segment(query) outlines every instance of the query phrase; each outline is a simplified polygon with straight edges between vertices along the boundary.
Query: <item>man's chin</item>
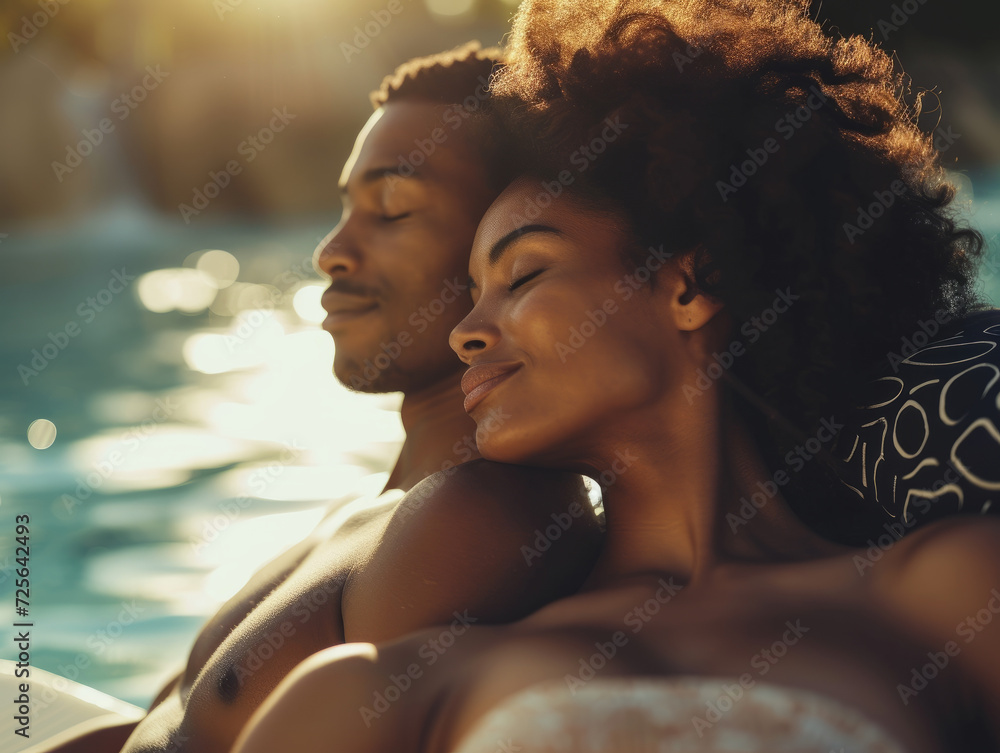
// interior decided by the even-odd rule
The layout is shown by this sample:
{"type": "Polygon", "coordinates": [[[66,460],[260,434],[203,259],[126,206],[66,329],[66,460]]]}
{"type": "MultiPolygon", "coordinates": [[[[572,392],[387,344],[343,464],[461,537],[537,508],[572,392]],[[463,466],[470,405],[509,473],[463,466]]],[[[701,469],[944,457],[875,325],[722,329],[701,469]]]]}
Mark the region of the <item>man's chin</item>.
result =
{"type": "Polygon", "coordinates": [[[360,364],[353,360],[342,362],[335,359],[333,367],[334,376],[348,389],[354,392],[369,394],[380,394],[407,390],[407,383],[402,373],[398,369],[392,368],[381,370],[369,361],[364,364],[360,364]]]}

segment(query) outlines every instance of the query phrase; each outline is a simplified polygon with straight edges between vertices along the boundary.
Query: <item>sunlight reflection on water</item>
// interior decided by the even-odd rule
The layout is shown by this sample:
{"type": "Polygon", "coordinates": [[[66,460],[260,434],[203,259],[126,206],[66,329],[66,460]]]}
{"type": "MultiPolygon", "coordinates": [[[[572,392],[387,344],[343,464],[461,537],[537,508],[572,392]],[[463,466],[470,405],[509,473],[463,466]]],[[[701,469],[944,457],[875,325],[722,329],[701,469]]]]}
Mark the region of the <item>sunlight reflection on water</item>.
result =
{"type": "MultiPolygon", "coordinates": [[[[97,271],[74,279],[55,278],[20,281],[3,303],[34,314],[0,351],[8,376],[73,313],[75,303],[98,289],[121,254],[129,271],[145,262],[147,270],[27,384],[13,382],[5,392],[18,400],[0,421],[0,513],[31,513],[36,665],[143,706],[183,661],[199,627],[260,566],[308,534],[332,502],[379,492],[403,438],[396,395],[366,396],[348,392],[331,374],[333,342],[317,325],[319,296],[325,287],[312,270],[311,248],[330,227],[324,225],[269,233],[247,228],[223,228],[206,252],[191,252],[186,229],[160,225],[141,236],[153,246],[140,261],[131,241],[98,228],[83,242],[74,234],[74,253],[88,254],[97,271]],[[10,418],[21,413],[52,421],[59,437],[43,452],[29,446],[26,421],[18,427],[10,418]],[[136,610],[139,618],[122,627],[115,619],[124,608],[136,610]]],[[[3,251],[30,267],[39,254],[59,255],[72,246],[58,237],[6,239],[3,251]]],[[[6,537],[0,544],[0,589],[9,589],[13,550],[6,537]]],[[[37,424],[37,445],[54,433],[44,424],[37,424]]]]}

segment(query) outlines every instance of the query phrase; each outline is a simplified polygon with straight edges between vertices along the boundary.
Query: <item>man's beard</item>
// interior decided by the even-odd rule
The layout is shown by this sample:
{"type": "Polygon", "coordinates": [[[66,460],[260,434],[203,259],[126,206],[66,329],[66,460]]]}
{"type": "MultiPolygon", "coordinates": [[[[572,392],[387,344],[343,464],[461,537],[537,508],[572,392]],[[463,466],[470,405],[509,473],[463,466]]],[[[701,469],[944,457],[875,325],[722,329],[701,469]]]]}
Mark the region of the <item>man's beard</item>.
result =
{"type": "Polygon", "coordinates": [[[338,364],[336,357],[333,370],[336,378],[347,388],[353,392],[367,394],[378,394],[394,392],[406,392],[412,380],[407,372],[400,368],[395,360],[391,360],[384,368],[374,365],[374,359],[369,358],[365,361],[349,358],[338,364]]]}

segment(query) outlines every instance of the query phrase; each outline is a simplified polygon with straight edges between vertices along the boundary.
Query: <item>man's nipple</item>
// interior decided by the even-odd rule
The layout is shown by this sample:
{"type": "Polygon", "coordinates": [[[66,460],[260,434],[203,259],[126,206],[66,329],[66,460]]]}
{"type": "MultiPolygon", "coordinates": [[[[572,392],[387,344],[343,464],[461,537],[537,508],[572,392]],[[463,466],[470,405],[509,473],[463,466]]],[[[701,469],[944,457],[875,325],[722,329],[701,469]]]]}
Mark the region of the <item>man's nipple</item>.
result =
{"type": "Polygon", "coordinates": [[[234,667],[230,666],[226,672],[220,677],[218,685],[218,692],[221,700],[227,704],[231,704],[237,698],[239,691],[239,679],[234,667]]]}

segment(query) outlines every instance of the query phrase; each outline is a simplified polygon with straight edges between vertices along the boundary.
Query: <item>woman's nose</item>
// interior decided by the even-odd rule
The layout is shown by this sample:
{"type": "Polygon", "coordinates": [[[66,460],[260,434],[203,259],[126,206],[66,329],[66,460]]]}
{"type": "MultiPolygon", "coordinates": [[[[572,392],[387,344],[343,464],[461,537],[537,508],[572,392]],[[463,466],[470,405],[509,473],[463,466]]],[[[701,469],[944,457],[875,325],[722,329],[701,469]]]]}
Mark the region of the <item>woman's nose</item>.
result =
{"type": "Polygon", "coordinates": [[[463,362],[469,363],[475,356],[495,346],[500,341],[500,334],[498,329],[486,315],[480,303],[476,305],[473,309],[452,331],[449,338],[449,344],[463,362]]]}

